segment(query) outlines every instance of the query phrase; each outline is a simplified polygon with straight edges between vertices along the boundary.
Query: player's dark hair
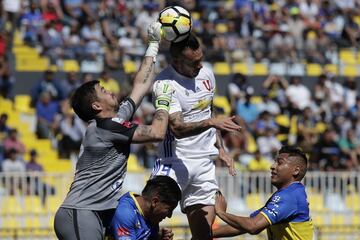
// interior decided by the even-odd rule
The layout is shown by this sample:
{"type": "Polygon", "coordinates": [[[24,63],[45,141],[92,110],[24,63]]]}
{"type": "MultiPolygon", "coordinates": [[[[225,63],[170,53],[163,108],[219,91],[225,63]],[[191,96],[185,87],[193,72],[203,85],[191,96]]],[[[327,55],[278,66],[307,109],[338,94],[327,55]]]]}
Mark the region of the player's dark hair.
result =
{"type": "Polygon", "coordinates": [[[301,169],[298,178],[298,180],[301,180],[305,175],[307,170],[308,160],[307,156],[306,155],[300,148],[291,146],[284,146],[279,150],[279,154],[283,153],[287,153],[289,156],[290,157],[295,157],[297,161],[301,164],[301,169]]]}
{"type": "Polygon", "coordinates": [[[161,202],[171,205],[175,205],[180,201],[181,197],[181,191],[178,185],[175,180],[170,177],[166,176],[155,176],[155,177],[148,180],[142,192],[142,195],[146,197],[150,197],[154,195],[155,194],[157,195],[161,202]]]}
{"type": "Polygon", "coordinates": [[[177,58],[181,56],[186,48],[190,48],[191,50],[195,50],[199,49],[200,46],[200,42],[199,41],[194,34],[190,33],[188,37],[183,40],[179,42],[171,42],[170,47],[170,54],[172,58],[177,58]]]}
{"type": "Polygon", "coordinates": [[[95,118],[97,113],[91,106],[93,102],[97,100],[97,97],[95,89],[95,85],[99,84],[99,81],[95,80],[94,81],[90,81],[83,84],[78,88],[76,89],[70,99],[70,102],[72,107],[75,112],[83,121],[87,122],[95,118]]]}

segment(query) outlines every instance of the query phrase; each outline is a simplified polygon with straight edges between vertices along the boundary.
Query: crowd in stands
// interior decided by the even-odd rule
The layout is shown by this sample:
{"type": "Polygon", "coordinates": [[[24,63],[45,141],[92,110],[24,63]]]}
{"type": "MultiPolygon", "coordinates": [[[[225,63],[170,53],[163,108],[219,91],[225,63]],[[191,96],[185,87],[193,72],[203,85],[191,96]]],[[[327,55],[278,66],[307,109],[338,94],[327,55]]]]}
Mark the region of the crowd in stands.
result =
{"type": "MultiPolygon", "coordinates": [[[[147,24],[157,19],[159,10],[170,5],[182,5],[191,12],[193,19],[193,29],[200,38],[204,48],[204,62],[225,61],[229,63],[238,62],[283,62],[290,63],[303,62],[325,64],[329,63],[338,64],[338,49],[344,47],[358,48],[360,36],[360,2],[353,0],[256,0],[213,1],[207,0],[172,1],[108,0],[40,0],[36,1],[2,0],[0,25],[0,95],[13,100],[15,79],[9,68],[7,49],[12,46],[13,33],[17,28],[26,44],[37,49],[40,55],[47,56],[51,63],[60,67],[64,59],[75,59],[80,65],[87,62],[102,63],[105,67],[99,76],[86,72],[68,72],[65,79],[57,79],[54,71],[49,68],[29,92],[36,115],[36,137],[54,139],[61,158],[70,158],[77,155],[86,126],[71,110],[68,99],[72,91],[81,84],[89,80],[98,79],[104,87],[118,95],[120,99],[128,94],[131,84],[132,75],[120,86],[119,81],[111,77],[110,71],[124,69],[123,62],[128,59],[137,61],[144,55],[147,24]]],[[[357,92],[356,81],[351,78],[343,79],[324,71],[312,89],[303,84],[301,76],[265,76],[261,93],[258,97],[251,83],[244,74],[234,74],[227,88],[227,95],[231,108],[231,113],[238,116],[244,127],[242,133],[224,134],[225,143],[241,170],[268,171],[273,157],[282,144],[299,145],[310,155],[310,170],[360,170],[360,96],[357,92]]],[[[22,160],[29,151],[21,142],[15,129],[11,129],[6,125],[7,117],[4,113],[0,118],[0,129],[2,136],[0,156],[2,171],[14,168],[24,171],[27,167],[22,160]]],[[[151,168],[157,156],[154,144],[132,145],[132,150],[144,167],[151,168]]],[[[144,123],[150,122],[154,111],[150,96],[142,103],[133,121],[144,123]]],[[[160,69],[167,63],[167,46],[165,41],[158,59],[160,69]]],[[[32,163],[31,170],[35,170],[32,163]]]]}

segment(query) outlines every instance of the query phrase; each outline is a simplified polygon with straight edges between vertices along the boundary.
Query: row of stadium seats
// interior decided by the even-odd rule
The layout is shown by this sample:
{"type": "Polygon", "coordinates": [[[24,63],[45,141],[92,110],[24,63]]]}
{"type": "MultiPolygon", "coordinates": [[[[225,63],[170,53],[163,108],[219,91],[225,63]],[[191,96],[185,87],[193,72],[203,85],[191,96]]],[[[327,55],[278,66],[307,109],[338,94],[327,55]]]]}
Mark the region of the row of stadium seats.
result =
{"type": "MultiPolygon", "coordinates": [[[[53,213],[56,211],[62,200],[62,197],[58,195],[48,195],[46,197],[45,204],[43,204],[41,198],[38,196],[5,196],[1,197],[0,202],[0,215],[16,215],[25,213],[26,214],[38,214],[53,213]]],[[[318,194],[312,193],[309,196],[310,211],[316,213],[329,213],[328,204],[326,204],[326,198],[322,194],[318,194]]],[[[253,193],[247,195],[243,201],[246,205],[244,209],[255,210],[261,208],[268,197],[263,194],[253,193]]],[[[349,194],[344,197],[343,203],[346,208],[344,211],[350,210],[354,212],[360,212],[360,198],[359,194],[349,194]]],[[[240,204],[238,202],[236,207],[235,205],[233,209],[240,208],[240,204]]],[[[233,205],[230,202],[229,205],[233,205]]]]}
{"type": "Polygon", "coordinates": [[[27,150],[33,149],[37,150],[38,154],[38,162],[43,166],[45,171],[50,172],[56,171],[57,172],[68,172],[72,171],[73,167],[71,161],[67,159],[59,159],[57,152],[52,146],[50,139],[38,139],[32,130],[32,126],[30,126],[28,121],[23,121],[23,116],[27,116],[34,117],[35,110],[29,107],[22,105],[30,102],[30,96],[26,95],[20,95],[15,97],[15,101],[14,103],[9,100],[0,97],[0,105],[1,113],[5,113],[8,114],[8,123],[10,127],[17,129],[20,136],[21,141],[25,144],[27,150]]]}
{"type": "MultiPolygon", "coordinates": [[[[11,50],[15,56],[16,62],[15,67],[16,71],[44,71],[50,67],[57,68],[53,70],[60,70],[67,72],[72,71],[80,71],[80,64],[75,60],[64,60],[61,69],[59,69],[55,66],[50,66],[49,59],[45,57],[40,56],[37,49],[28,46],[23,43],[20,33],[16,31],[14,38],[14,46],[11,50]]],[[[349,49],[341,49],[339,52],[340,65],[330,64],[323,66],[319,64],[297,64],[297,67],[299,75],[316,76],[320,75],[324,71],[328,71],[334,74],[339,74],[345,76],[352,77],[360,75],[360,52],[349,49]]],[[[269,65],[262,63],[249,64],[241,62],[230,65],[226,62],[214,62],[213,67],[214,73],[218,75],[227,75],[233,73],[241,73],[254,76],[264,76],[272,73],[273,66],[276,71],[287,71],[285,64],[275,64],[269,65]]],[[[137,63],[130,60],[124,60],[124,71],[127,73],[134,73],[138,68],[137,63]]]]}

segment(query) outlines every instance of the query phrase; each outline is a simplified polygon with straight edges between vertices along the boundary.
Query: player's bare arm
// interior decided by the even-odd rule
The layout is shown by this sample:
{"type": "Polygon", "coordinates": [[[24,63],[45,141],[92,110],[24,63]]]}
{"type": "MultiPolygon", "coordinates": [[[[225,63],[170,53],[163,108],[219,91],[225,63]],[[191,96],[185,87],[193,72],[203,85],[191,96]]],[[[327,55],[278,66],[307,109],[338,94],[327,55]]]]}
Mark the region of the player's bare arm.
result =
{"type": "Polygon", "coordinates": [[[217,194],[216,196],[215,209],[217,216],[232,227],[239,230],[240,232],[244,231],[247,233],[253,234],[257,234],[264,230],[264,229],[270,225],[268,221],[262,213],[257,214],[256,216],[251,218],[249,217],[243,217],[234,215],[226,212],[226,202],[225,198],[221,194],[217,194]]]}
{"type": "Polygon", "coordinates": [[[168,122],[168,113],[164,110],[159,110],[161,111],[156,111],[151,125],[139,125],[135,131],[133,138],[133,142],[136,143],[140,143],[154,141],[161,141],[163,140],[166,133],[168,122]]]}
{"type": "Polygon", "coordinates": [[[221,161],[225,162],[229,170],[229,174],[232,176],[236,176],[236,172],[233,158],[226,152],[224,146],[223,141],[220,130],[217,130],[216,133],[216,138],[215,147],[219,150],[219,154],[218,156],[221,161]]]}
{"type": "Polygon", "coordinates": [[[177,138],[182,138],[196,135],[201,133],[207,130],[212,127],[220,130],[229,131],[241,131],[241,126],[232,121],[236,117],[215,118],[211,118],[204,120],[196,122],[185,122],[181,112],[176,112],[170,115],[170,127],[172,131],[177,138]]]}
{"type": "Polygon", "coordinates": [[[135,102],[136,106],[138,106],[145,95],[146,95],[153,83],[154,76],[155,72],[155,64],[152,57],[145,57],[142,62],[139,72],[135,76],[133,89],[130,95],[130,98],[135,102]]]}
{"type": "Polygon", "coordinates": [[[214,238],[229,237],[237,236],[246,233],[246,231],[238,229],[235,228],[229,225],[224,225],[212,230],[212,235],[214,238]]]}
{"type": "Polygon", "coordinates": [[[131,95],[130,93],[130,97],[135,103],[137,107],[145,95],[145,94],[149,92],[151,86],[152,86],[155,74],[155,59],[158,52],[159,44],[161,37],[160,28],[161,30],[161,25],[159,22],[155,22],[149,25],[148,32],[148,38],[149,42],[148,47],[146,51],[145,56],[140,67],[140,69],[135,76],[133,89],[131,95]]]}

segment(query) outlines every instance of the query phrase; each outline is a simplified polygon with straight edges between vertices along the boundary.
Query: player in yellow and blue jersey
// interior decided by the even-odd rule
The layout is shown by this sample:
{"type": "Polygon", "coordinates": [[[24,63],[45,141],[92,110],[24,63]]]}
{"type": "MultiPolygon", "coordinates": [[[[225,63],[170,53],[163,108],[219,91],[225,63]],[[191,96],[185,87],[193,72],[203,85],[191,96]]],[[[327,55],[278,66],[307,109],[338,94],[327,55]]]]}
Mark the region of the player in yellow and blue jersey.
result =
{"type": "Polygon", "coordinates": [[[171,178],[167,176],[157,176],[147,181],[141,195],[137,195],[131,192],[124,194],[120,199],[114,216],[111,222],[110,229],[113,236],[116,240],[173,240],[173,235],[171,229],[167,228],[159,229],[159,223],[167,217],[171,217],[173,212],[181,198],[181,191],[177,183],[171,178]]]}
{"type": "Polygon", "coordinates": [[[268,240],[313,240],[313,226],[309,211],[309,205],[307,200],[307,196],[304,185],[300,182],[306,174],[307,166],[307,157],[300,149],[292,147],[282,147],[279,151],[274,163],[271,167],[271,183],[278,189],[270,198],[266,203],[265,206],[251,214],[250,217],[243,217],[234,215],[226,212],[226,200],[221,194],[217,194],[215,207],[216,213],[220,218],[228,224],[213,230],[213,237],[230,237],[246,233],[257,234],[267,228],[268,240]]]}

